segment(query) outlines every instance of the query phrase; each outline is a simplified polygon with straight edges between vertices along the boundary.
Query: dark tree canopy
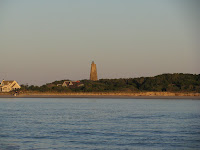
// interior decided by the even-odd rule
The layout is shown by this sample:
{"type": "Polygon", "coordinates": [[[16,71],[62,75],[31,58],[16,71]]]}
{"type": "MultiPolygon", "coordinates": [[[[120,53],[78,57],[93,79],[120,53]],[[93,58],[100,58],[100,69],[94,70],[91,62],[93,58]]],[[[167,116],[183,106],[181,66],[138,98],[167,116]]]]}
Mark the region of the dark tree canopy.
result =
{"type": "Polygon", "coordinates": [[[40,86],[41,87],[30,85],[32,86],[22,85],[22,90],[30,91],[51,92],[128,92],[149,91],[155,91],[162,92],[160,91],[173,92],[200,92],[200,74],[197,75],[191,74],[175,73],[177,74],[164,74],[153,77],[127,78],[129,79],[101,79],[97,81],[83,80],[80,81],[85,85],[81,87],[67,87],[57,86],[57,84],[62,84],[65,80],[57,81],[40,86]]]}

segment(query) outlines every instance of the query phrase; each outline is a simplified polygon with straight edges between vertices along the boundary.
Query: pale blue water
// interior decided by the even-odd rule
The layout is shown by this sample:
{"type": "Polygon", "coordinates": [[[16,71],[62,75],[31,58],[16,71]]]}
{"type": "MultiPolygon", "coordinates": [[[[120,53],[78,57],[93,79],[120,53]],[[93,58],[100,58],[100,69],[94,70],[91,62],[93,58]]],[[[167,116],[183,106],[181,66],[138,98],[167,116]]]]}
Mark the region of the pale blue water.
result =
{"type": "Polygon", "coordinates": [[[98,99],[92,98],[88,99],[64,98],[44,98],[42,99],[26,98],[20,99],[0,99],[0,150],[35,149],[56,149],[60,150],[69,149],[71,150],[76,149],[144,149],[200,149],[200,100],[158,100],[149,99],[145,100],[141,99],[98,99]]]}

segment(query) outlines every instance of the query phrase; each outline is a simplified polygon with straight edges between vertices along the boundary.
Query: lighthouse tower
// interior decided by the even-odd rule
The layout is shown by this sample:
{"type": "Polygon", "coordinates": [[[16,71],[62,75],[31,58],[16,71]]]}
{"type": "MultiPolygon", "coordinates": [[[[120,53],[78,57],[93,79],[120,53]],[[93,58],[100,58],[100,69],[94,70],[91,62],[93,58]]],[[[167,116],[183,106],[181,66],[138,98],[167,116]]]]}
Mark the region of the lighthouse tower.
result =
{"type": "Polygon", "coordinates": [[[99,80],[97,78],[97,72],[96,63],[95,65],[94,61],[92,61],[91,68],[90,76],[90,80],[95,81],[99,80]]]}

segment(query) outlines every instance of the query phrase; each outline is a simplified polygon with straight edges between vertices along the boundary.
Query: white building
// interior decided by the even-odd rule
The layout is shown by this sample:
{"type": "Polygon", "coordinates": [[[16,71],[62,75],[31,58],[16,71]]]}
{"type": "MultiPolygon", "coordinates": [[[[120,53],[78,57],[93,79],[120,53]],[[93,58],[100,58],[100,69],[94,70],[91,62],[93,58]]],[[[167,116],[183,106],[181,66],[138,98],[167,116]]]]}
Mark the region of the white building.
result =
{"type": "Polygon", "coordinates": [[[79,81],[64,81],[63,84],[57,84],[57,86],[68,87],[74,88],[84,86],[84,84],[83,84],[79,81]]]}
{"type": "Polygon", "coordinates": [[[0,92],[9,92],[13,90],[20,89],[21,87],[20,86],[15,80],[11,81],[7,81],[3,80],[0,84],[0,92]]]}
{"type": "Polygon", "coordinates": [[[68,87],[74,85],[72,81],[64,81],[62,85],[64,87],[68,87]]]}

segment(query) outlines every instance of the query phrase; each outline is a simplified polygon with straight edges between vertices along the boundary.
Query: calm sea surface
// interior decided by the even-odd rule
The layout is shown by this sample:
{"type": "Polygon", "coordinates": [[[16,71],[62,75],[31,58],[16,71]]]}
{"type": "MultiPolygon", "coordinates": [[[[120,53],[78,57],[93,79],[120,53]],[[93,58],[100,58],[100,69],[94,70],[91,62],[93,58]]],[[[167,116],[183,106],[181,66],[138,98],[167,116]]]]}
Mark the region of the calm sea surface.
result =
{"type": "Polygon", "coordinates": [[[41,98],[6,99],[0,98],[0,150],[35,149],[58,149],[62,150],[67,149],[73,150],[74,149],[142,149],[200,149],[200,100],[178,100],[146,99],[111,99],[79,98],[47,98],[39,99],[41,98]]]}

